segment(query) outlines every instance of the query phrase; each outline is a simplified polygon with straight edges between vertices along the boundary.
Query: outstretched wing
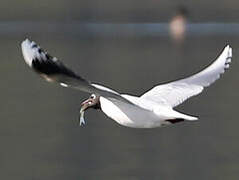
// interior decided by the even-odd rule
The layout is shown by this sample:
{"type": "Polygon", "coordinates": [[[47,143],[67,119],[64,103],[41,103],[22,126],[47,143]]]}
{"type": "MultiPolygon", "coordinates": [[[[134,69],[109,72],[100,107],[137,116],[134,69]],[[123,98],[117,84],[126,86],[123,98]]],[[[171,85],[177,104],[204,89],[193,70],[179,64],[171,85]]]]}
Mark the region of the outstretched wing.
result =
{"type": "Polygon", "coordinates": [[[141,96],[141,98],[150,100],[155,102],[161,104],[167,105],[171,107],[174,107],[180,104],[189,98],[198,94],[201,93],[204,88],[208,86],[214,82],[218,79],[219,79],[220,75],[224,73],[225,69],[229,68],[229,63],[231,62],[232,54],[232,49],[229,45],[224,48],[224,49],[220,56],[209,66],[200,72],[187,78],[161,85],[156,86],[141,96]]]}
{"type": "Polygon", "coordinates": [[[35,71],[39,74],[45,79],[50,82],[56,82],[60,84],[61,86],[74,88],[88,93],[92,93],[97,95],[102,96],[108,99],[115,99],[132,104],[131,102],[124,98],[118,93],[106,87],[97,84],[93,84],[88,81],[77,74],[70,69],[68,68],[60,61],[55,57],[53,57],[50,55],[34,42],[27,39],[26,40],[22,42],[21,47],[22,45],[22,51],[25,62],[35,71]]]}

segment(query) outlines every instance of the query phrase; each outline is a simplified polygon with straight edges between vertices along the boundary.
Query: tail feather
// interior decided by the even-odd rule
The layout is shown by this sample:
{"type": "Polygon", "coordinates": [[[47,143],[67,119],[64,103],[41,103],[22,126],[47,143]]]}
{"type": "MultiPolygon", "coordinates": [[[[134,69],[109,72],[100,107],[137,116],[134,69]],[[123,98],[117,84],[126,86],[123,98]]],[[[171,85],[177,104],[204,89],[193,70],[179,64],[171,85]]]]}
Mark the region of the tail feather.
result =
{"type": "Polygon", "coordinates": [[[174,110],[173,112],[175,117],[175,119],[182,119],[190,121],[194,121],[198,120],[198,117],[192,116],[178,112],[174,110]]]}

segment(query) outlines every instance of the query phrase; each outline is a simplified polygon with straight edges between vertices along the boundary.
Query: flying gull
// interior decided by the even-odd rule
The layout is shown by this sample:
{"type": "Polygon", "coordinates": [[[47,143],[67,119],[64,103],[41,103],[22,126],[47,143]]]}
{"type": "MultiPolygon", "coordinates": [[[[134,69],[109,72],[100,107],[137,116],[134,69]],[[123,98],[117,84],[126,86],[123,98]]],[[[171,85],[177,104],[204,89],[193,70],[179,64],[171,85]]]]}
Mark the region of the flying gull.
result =
{"type": "Polygon", "coordinates": [[[85,79],[67,67],[55,57],[52,56],[41,48],[33,41],[27,39],[21,43],[24,60],[29,66],[43,78],[50,82],[58,82],[61,86],[73,88],[91,94],[91,96],[81,104],[80,116],[79,121],[81,126],[85,124],[84,113],[88,108],[100,109],[109,117],[121,125],[133,128],[153,128],[176,123],[183,121],[193,121],[198,120],[198,118],[190,115],[184,114],[173,109],[189,98],[202,92],[204,88],[210,85],[220,77],[229,66],[232,56],[232,49],[228,44],[224,49],[220,56],[210,65],[202,71],[191,76],[183,79],[164,84],[157,85],[139,97],[126,94],[121,94],[107,87],[93,83],[85,79]]]}

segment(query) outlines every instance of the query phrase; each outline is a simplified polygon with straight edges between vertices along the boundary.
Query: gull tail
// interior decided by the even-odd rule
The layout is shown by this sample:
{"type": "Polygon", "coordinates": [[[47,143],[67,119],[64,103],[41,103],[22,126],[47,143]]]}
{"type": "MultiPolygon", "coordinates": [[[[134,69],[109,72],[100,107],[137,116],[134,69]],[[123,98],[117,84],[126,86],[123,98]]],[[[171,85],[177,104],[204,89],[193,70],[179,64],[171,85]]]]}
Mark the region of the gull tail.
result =
{"type": "Polygon", "coordinates": [[[173,118],[165,121],[168,121],[172,123],[175,123],[180,122],[185,120],[190,121],[194,121],[198,120],[198,117],[188,115],[178,112],[174,110],[173,111],[173,115],[171,111],[171,115],[175,118],[173,118]]]}
{"type": "Polygon", "coordinates": [[[184,118],[182,119],[190,121],[194,121],[198,120],[198,117],[188,115],[180,113],[181,114],[181,118],[184,118]]]}

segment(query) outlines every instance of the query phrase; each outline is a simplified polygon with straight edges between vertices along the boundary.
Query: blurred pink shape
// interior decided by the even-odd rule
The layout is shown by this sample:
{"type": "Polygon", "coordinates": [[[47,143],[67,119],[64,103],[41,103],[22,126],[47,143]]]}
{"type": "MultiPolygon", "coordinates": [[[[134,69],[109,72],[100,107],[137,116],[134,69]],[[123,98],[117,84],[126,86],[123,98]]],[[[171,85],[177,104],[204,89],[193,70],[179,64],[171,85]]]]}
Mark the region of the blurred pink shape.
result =
{"type": "Polygon", "coordinates": [[[187,17],[186,17],[188,13],[186,9],[184,8],[180,8],[175,16],[170,20],[169,27],[170,35],[174,41],[175,40],[177,42],[182,42],[184,40],[186,32],[187,17]]]}

